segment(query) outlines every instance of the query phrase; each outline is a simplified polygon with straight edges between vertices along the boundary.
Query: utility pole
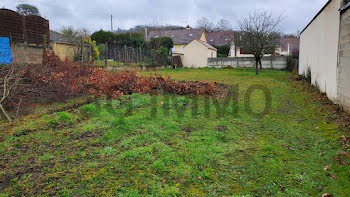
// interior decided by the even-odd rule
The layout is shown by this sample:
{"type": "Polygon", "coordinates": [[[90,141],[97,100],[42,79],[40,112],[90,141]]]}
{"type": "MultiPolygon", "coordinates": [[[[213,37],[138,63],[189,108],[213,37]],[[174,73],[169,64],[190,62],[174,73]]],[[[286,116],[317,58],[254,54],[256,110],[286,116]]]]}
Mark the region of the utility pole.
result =
{"type": "Polygon", "coordinates": [[[113,17],[111,13],[111,32],[113,32],[113,17]]]}

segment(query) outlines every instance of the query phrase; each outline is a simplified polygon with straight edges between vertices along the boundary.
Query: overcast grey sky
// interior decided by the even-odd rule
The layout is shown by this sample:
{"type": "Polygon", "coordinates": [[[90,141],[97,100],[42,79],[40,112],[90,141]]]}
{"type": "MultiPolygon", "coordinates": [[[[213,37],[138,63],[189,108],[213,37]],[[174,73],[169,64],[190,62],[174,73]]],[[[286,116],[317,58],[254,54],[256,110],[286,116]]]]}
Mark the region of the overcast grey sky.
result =
{"type": "Polygon", "coordinates": [[[201,17],[207,17],[215,23],[221,18],[228,19],[235,28],[237,20],[246,15],[251,11],[258,9],[263,9],[271,11],[277,16],[283,13],[286,17],[282,25],[286,33],[294,33],[302,30],[324,5],[328,0],[129,0],[125,1],[119,0],[0,0],[0,6],[10,9],[15,9],[16,5],[20,3],[26,3],[34,5],[38,8],[42,16],[50,20],[50,25],[51,29],[59,30],[63,26],[72,26],[80,28],[86,28],[91,32],[101,29],[110,30],[110,15],[113,14],[114,18],[114,29],[121,28],[129,28],[141,24],[152,24],[156,22],[163,24],[169,24],[185,26],[188,24],[194,26],[197,19],[201,17]]]}

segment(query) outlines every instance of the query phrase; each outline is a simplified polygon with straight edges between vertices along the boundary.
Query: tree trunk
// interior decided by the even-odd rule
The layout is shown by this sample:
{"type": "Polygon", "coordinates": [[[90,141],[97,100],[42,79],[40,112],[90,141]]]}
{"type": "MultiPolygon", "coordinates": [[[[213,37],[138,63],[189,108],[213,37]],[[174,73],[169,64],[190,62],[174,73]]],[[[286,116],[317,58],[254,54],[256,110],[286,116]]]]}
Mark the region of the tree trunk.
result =
{"type": "Polygon", "coordinates": [[[259,73],[259,61],[260,60],[256,59],[256,75],[260,74],[259,73]]]}
{"type": "Polygon", "coordinates": [[[260,70],[262,70],[262,66],[261,59],[259,59],[260,70]]]}
{"type": "Polygon", "coordinates": [[[9,122],[12,122],[12,120],[7,113],[1,104],[0,103],[0,108],[3,114],[9,122]]]}

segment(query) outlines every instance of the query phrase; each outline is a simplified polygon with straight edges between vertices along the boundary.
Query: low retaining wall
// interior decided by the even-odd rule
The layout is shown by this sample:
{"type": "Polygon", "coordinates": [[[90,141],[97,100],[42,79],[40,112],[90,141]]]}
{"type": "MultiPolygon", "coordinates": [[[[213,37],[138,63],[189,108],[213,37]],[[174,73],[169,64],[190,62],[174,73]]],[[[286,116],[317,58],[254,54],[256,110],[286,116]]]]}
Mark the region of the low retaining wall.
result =
{"type": "Polygon", "coordinates": [[[13,63],[17,63],[36,64],[41,64],[43,60],[43,48],[39,47],[26,45],[21,45],[17,44],[11,46],[13,61],[13,63]]]}
{"type": "MultiPolygon", "coordinates": [[[[226,57],[224,58],[208,58],[208,67],[220,68],[231,67],[237,68],[242,67],[244,68],[255,67],[255,58],[253,57],[226,57]]],[[[261,62],[263,68],[278,69],[285,69],[287,66],[287,57],[283,56],[271,56],[269,57],[264,57],[261,62]]]]}
{"type": "MultiPolygon", "coordinates": [[[[171,69],[174,67],[169,65],[168,65],[166,66],[137,66],[139,67],[131,66],[107,66],[107,70],[112,71],[133,71],[138,70],[138,71],[155,70],[167,69],[171,69]]],[[[105,67],[100,67],[103,68],[105,67]]]]}

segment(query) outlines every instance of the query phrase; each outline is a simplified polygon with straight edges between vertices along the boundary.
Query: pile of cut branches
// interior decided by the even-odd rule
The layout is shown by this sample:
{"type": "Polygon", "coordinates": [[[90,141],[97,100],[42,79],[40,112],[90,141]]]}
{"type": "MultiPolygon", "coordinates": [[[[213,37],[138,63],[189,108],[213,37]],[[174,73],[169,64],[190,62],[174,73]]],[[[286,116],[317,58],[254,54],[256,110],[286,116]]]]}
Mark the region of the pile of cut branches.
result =
{"type": "Polygon", "coordinates": [[[47,52],[43,65],[26,66],[10,65],[3,67],[0,71],[1,86],[0,91],[3,96],[0,102],[0,108],[9,121],[12,121],[5,110],[19,110],[21,103],[26,103],[26,105],[40,101],[43,102],[49,102],[62,101],[86,95],[93,95],[98,96],[107,95],[108,97],[116,99],[123,95],[128,95],[134,93],[146,94],[161,91],[183,95],[187,95],[191,94],[198,95],[208,95],[216,97],[223,97],[223,86],[213,82],[183,82],[174,80],[169,77],[163,77],[159,75],[145,77],[133,72],[123,72],[113,73],[88,65],[84,65],[68,61],[61,61],[53,52],[47,52]]]}

